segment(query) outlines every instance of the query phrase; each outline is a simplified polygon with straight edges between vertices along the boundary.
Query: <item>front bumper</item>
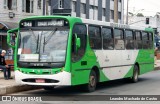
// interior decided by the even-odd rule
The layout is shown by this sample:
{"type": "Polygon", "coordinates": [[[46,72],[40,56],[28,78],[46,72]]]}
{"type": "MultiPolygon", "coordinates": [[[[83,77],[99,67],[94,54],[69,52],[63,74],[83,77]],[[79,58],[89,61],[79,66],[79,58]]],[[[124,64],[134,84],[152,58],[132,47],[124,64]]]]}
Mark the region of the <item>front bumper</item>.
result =
{"type": "Polygon", "coordinates": [[[17,70],[16,72],[15,70],[15,79],[17,84],[22,84],[31,85],[46,86],[51,86],[62,85],[66,86],[71,85],[71,73],[67,72],[64,71],[57,74],[49,75],[39,75],[25,74],[17,70]],[[24,81],[29,79],[37,79],[52,80],[56,80],[56,82],[52,81],[54,82],[37,83],[32,81],[24,81]]]}

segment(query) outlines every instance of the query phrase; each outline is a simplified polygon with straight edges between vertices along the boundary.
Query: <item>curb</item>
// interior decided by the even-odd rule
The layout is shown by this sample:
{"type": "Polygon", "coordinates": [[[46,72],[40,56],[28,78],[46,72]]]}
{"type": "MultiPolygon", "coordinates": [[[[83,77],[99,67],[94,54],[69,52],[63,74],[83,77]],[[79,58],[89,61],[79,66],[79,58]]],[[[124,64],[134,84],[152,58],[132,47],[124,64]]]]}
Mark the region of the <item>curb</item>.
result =
{"type": "Polygon", "coordinates": [[[40,87],[35,86],[21,85],[13,85],[11,86],[4,86],[0,87],[0,95],[4,95],[18,92],[31,90],[40,89],[40,87]]]}

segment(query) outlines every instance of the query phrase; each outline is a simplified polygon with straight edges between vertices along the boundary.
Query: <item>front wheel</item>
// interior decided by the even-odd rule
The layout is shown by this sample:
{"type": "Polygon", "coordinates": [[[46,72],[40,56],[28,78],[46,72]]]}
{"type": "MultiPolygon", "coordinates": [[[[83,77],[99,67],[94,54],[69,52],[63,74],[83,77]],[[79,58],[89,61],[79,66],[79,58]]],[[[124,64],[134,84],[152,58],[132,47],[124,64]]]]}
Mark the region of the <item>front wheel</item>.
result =
{"type": "Polygon", "coordinates": [[[97,76],[95,71],[93,70],[92,70],[89,77],[89,83],[85,85],[85,90],[89,92],[91,92],[95,91],[97,83],[97,76]]]}
{"type": "Polygon", "coordinates": [[[137,83],[135,82],[139,82],[138,81],[139,70],[137,69],[139,69],[137,65],[134,66],[134,67],[132,79],[132,82],[137,83]]]}

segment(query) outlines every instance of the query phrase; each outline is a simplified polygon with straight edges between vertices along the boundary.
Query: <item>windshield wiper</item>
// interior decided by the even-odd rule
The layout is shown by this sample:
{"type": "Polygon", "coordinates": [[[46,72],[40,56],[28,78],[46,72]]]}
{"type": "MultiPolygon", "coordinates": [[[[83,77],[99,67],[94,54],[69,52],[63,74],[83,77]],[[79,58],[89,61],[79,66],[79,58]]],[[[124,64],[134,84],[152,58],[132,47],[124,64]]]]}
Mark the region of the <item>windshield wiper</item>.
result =
{"type": "Polygon", "coordinates": [[[45,36],[44,38],[43,48],[43,52],[44,54],[45,44],[45,36]]]}
{"type": "MultiPolygon", "coordinates": [[[[45,42],[44,40],[44,43],[42,43],[46,45],[48,42],[56,32],[58,29],[57,28],[51,32],[47,38],[45,42]]],[[[44,38],[45,38],[45,37],[44,36],[44,38]]]]}
{"type": "Polygon", "coordinates": [[[51,32],[47,38],[47,40],[45,36],[44,37],[43,50],[44,53],[45,47],[45,46],[49,41],[56,32],[58,29],[57,28],[51,32]]]}
{"type": "Polygon", "coordinates": [[[39,34],[37,40],[36,52],[36,53],[40,52],[38,51],[39,47],[38,49],[39,43],[38,45],[39,41],[39,34]]]}

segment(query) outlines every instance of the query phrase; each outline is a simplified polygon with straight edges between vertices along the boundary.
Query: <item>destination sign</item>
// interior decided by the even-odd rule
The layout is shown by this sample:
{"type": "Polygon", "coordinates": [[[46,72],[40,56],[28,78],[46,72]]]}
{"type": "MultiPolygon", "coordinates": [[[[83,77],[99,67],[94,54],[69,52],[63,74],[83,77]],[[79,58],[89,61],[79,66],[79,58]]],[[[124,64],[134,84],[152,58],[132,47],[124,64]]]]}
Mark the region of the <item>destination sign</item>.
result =
{"type": "Polygon", "coordinates": [[[38,28],[40,26],[64,26],[64,20],[56,21],[58,20],[53,20],[51,21],[38,21],[37,24],[38,28]]]}
{"type": "Polygon", "coordinates": [[[46,27],[61,26],[69,26],[69,24],[67,20],[59,19],[44,19],[42,20],[29,20],[23,21],[20,23],[20,27],[22,28],[29,27],[46,27]]]}

